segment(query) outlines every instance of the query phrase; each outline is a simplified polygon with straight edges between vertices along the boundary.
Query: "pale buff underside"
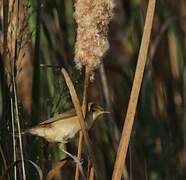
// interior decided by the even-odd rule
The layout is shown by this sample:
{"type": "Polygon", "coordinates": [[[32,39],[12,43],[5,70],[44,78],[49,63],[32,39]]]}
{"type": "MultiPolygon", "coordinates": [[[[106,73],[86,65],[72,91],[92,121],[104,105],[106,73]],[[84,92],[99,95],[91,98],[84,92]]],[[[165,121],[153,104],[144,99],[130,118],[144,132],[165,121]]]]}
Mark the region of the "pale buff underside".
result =
{"type": "MultiPolygon", "coordinates": [[[[77,132],[81,129],[79,122],[78,116],[74,115],[75,114],[75,110],[71,110],[64,113],[60,114],[55,117],[51,118],[48,120],[41,123],[37,126],[32,128],[27,131],[28,133],[39,136],[44,138],[48,141],[51,142],[55,142],[59,143],[63,146],[64,144],[68,142],[68,140],[74,137],[77,132]]],[[[95,121],[101,115],[105,113],[109,113],[110,112],[99,110],[98,110],[93,113],[94,114],[90,113],[87,117],[87,122],[86,122],[88,130],[92,125],[94,120],[95,121]]]]}
{"type": "Polygon", "coordinates": [[[69,139],[73,138],[76,133],[80,130],[80,126],[78,118],[73,116],[72,118],[68,118],[68,120],[64,121],[62,120],[56,121],[50,124],[50,126],[43,126],[35,128],[30,129],[29,132],[29,133],[37,135],[46,139],[47,141],[52,142],[59,142],[65,144],[68,140],[69,139]]]}

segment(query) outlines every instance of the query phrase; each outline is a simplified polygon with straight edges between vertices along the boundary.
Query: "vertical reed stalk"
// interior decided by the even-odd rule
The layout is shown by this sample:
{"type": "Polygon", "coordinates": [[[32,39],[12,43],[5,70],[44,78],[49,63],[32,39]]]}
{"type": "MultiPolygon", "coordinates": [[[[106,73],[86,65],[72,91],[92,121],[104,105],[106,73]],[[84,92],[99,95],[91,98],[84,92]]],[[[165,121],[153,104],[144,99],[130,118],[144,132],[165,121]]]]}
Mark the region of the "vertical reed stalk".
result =
{"type": "Polygon", "coordinates": [[[23,180],[26,180],[25,164],[24,162],[23,147],[22,142],[21,131],[20,122],[18,108],[17,93],[15,79],[14,74],[13,73],[13,81],[14,97],[15,105],[15,109],[16,119],[15,117],[17,124],[18,132],[19,144],[20,148],[21,160],[22,168],[23,176],[23,180]]]}
{"type": "MultiPolygon", "coordinates": [[[[15,133],[14,119],[14,115],[13,102],[12,97],[11,100],[11,113],[12,127],[13,141],[13,159],[15,163],[16,161],[16,148],[15,133]]],[[[17,179],[16,165],[14,168],[14,176],[15,180],[17,179]]]]}
{"type": "MultiPolygon", "coordinates": [[[[88,89],[90,76],[90,72],[88,67],[85,68],[85,73],[84,88],[83,97],[82,110],[84,117],[85,117],[87,110],[88,94],[88,89]]],[[[80,130],[79,136],[78,151],[78,156],[77,156],[79,160],[81,160],[83,148],[83,134],[80,130]]],[[[77,164],[76,167],[75,180],[78,180],[79,178],[80,173],[79,172],[79,167],[77,164]]]]}
{"type": "Polygon", "coordinates": [[[95,171],[94,173],[94,167],[91,167],[90,170],[89,180],[94,180],[94,175],[95,171]]]}
{"type": "Polygon", "coordinates": [[[13,44],[14,42],[13,51],[14,58],[13,60],[11,69],[12,73],[12,81],[13,89],[15,109],[15,117],[17,125],[18,131],[19,144],[20,148],[21,160],[22,170],[23,176],[23,180],[26,180],[26,175],[24,159],[23,148],[22,142],[21,131],[19,115],[18,104],[17,95],[16,78],[15,80],[16,74],[15,68],[16,66],[16,62],[18,55],[18,48],[17,50],[18,44],[18,39],[19,23],[19,0],[17,0],[15,5],[16,9],[16,18],[15,23],[16,27],[15,28],[15,32],[14,36],[15,38],[13,44]]]}
{"type": "MultiPolygon", "coordinates": [[[[67,85],[69,89],[72,100],[73,103],[78,117],[79,119],[79,121],[85,142],[87,146],[89,155],[95,169],[97,170],[96,167],[95,159],[93,151],[91,146],[90,139],[87,132],[85,123],[84,118],[82,111],[82,109],[76,92],[73,84],[67,72],[63,67],[62,70],[62,74],[63,74],[67,85]]],[[[97,176],[97,171],[95,173],[97,176]]]]}
{"type": "Polygon", "coordinates": [[[112,180],[120,180],[122,175],[123,170],[129,143],[132,129],[134,121],[135,114],[141,85],[144,71],[147,58],[147,55],[149,46],[150,38],[152,27],[153,19],[155,10],[156,0],[149,0],[149,4],[148,5],[146,19],[143,33],[142,40],[140,48],[136,70],[134,79],[130,98],[126,116],[120,141],[118,149],[115,163],[112,178],[112,180]]]}

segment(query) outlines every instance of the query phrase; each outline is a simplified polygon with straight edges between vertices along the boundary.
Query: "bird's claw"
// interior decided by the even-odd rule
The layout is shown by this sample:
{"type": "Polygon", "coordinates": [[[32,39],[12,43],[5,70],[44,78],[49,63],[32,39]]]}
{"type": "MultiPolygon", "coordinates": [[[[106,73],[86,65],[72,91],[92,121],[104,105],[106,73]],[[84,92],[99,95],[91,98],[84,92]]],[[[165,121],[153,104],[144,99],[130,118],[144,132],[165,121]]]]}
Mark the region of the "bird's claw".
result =
{"type": "Polygon", "coordinates": [[[72,156],[75,163],[80,165],[81,166],[83,162],[82,160],[79,160],[77,156],[74,155],[72,156]]]}
{"type": "Polygon", "coordinates": [[[85,173],[84,175],[82,164],[83,164],[83,160],[79,160],[77,156],[73,156],[74,161],[78,166],[84,180],[85,178],[86,180],[85,173]]]}

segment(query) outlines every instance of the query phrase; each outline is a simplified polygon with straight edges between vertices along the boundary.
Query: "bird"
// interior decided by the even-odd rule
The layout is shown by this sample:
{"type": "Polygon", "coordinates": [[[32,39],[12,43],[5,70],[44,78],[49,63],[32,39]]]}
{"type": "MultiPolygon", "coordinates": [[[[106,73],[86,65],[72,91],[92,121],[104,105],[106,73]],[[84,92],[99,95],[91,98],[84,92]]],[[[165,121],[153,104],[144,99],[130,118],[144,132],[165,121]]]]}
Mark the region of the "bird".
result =
{"type": "MultiPolygon", "coordinates": [[[[22,132],[22,134],[28,134],[40,136],[49,142],[53,142],[58,144],[60,149],[66,154],[72,158],[76,162],[78,161],[77,158],[64,149],[64,145],[69,142],[69,140],[73,138],[77,132],[79,132],[81,129],[78,117],[76,113],[75,109],[72,109],[67,111],[40,123],[40,124],[37,125],[22,132]]],[[[86,122],[87,129],[90,129],[95,121],[102,115],[104,114],[111,113],[109,112],[104,110],[102,107],[95,103],[90,102],[89,104],[88,102],[88,110],[85,119],[86,119],[85,124],[86,122]]]]}

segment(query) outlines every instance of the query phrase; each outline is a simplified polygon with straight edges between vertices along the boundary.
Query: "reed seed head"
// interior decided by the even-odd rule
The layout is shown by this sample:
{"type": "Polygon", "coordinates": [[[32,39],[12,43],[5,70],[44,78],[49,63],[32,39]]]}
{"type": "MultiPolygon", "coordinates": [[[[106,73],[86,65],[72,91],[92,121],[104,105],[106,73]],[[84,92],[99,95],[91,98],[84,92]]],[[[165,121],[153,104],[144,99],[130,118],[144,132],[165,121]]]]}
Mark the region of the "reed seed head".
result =
{"type": "Polygon", "coordinates": [[[113,6],[114,8],[113,0],[76,0],[75,7],[75,14],[74,12],[75,19],[77,23],[77,35],[75,47],[75,58],[76,68],[81,69],[83,65],[87,66],[90,70],[93,70],[100,65],[102,59],[106,52],[109,48],[109,43],[107,37],[108,29],[108,25],[113,14],[113,6]]]}

